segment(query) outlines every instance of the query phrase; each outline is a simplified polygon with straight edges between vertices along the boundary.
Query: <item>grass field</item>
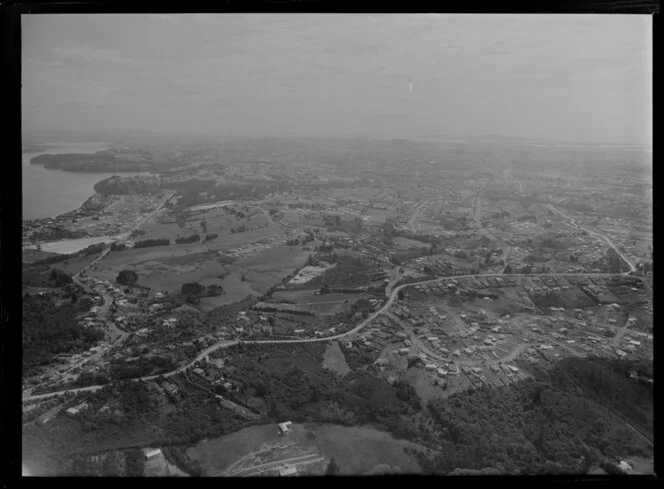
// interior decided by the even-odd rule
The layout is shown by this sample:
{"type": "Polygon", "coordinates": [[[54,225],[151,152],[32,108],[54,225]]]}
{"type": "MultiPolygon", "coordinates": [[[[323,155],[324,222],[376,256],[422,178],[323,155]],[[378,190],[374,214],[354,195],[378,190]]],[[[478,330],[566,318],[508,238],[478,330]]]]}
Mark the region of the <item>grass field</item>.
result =
{"type": "Polygon", "coordinates": [[[425,403],[434,398],[440,397],[443,392],[442,388],[433,384],[433,376],[427,373],[421,368],[413,367],[406,371],[405,379],[415,390],[421,400],[425,403]]]}
{"type": "Polygon", "coordinates": [[[407,441],[394,439],[390,434],[367,427],[349,427],[312,423],[292,424],[290,433],[282,437],[278,433],[277,424],[272,424],[250,427],[216,439],[201,442],[187,451],[187,455],[201,464],[204,475],[214,475],[218,474],[240,459],[272,444],[293,442],[302,447],[316,451],[328,460],[334,458],[342,475],[361,475],[371,471],[378,465],[386,464],[393,468],[398,466],[402,473],[421,473],[421,468],[414,457],[404,452],[404,448],[423,449],[418,445],[407,441]]]}
{"type": "Polygon", "coordinates": [[[77,257],[53,264],[52,267],[63,271],[71,275],[78,273],[98,256],[97,254],[93,254],[87,256],[77,257]]]}
{"type": "Polygon", "coordinates": [[[104,242],[106,243],[110,243],[116,240],[118,236],[99,236],[97,237],[91,237],[72,239],[43,243],[41,245],[42,251],[61,254],[69,254],[77,252],[91,245],[104,242]]]}
{"type": "Polygon", "coordinates": [[[313,295],[313,292],[319,289],[307,289],[303,290],[280,290],[273,293],[272,297],[277,300],[281,300],[292,301],[303,309],[314,313],[318,315],[330,315],[348,311],[354,302],[362,298],[371,297],[367,294],[354,294],[334,293],[322,295],[313,295]]]}
{"type": "Polygon", "coordinates": [[[207,260],[200,262],[196,262],[186,265],[180,265],[171,263],[167,260],[145,262],[134,268],[139,276],[138,284],[144,286],[157,290],[178,291],[183,283],[194,282],[200,282],[215,278],[219,276],[227,273],[226,268],[215,260],[207,260]]]}
{"type": "Polygon", "coordinates": [[[323,361],[323,368],[330,370],[342,377],[349,373],[351,370],[347,363],[344,355],[337,341],[332,341],[328,346],[324,354],[323,361]]]}
{"type": "Polygon", "coordinates": [[[59,253],[55,253],[30,249],[22,249],[22,263],[26,264],[30,264],[35,262],[41,260],[59,255],[59,253]]]}
{"type": "Polygon", "coordinates": [[[310,253],[309,251],[303,251],[298,247],[280,246],[261,252],[249,257],[238,260],[238,262],[232,266],[232,274],[239,278],[244,275],[246,280],[257,293],[262,294],[272,285],[281,281],[283,277],[293,272],[304,265],[310,253]]]}
{"type": "Polygon", "coordinates": [[[293,301],[298,304],[322,304],[331,302],[348,301],[348,303],[352,303],[362,297],[366,297],[365,294],[336,293],[332,293],[321,295],[313,295],[313,292],[319,290],[317,287],[316,289],[294,290],[281,290],[277,291],[273,294],[273,298],[280,300],[288,300],[293,301]]]}
{"type": "Polygon", "coordinates": [[[210,440],[204,440],[193,447],[187,450],[187,454],[191,459],[199,462],[205,475],[213,475],[224,470],[234,462],[248,453],[259,449],[265,443],[277,439],[278,428],[276,424],[267,424],[243,429],[222,437],[210,440]]]}
{"type": "Polygon", "coordinates": [[[415,449],[421,448],[417,445],[404,440],[397,440],[388,433],[376,430],[370,427],[346,427],[335,425],[316,425],[316,444],[323,456],[335,459],[341,475],[365,474],[381,464],[386,464],[392,467],[399,467],[403,473],[421,473],[421,469],[414,457],[405,453],[403,449],[407,447],[415,449]]]}
{"type": "Polygon", "coordinates": [[[226,293],[218,297],[206,298],[201,299],[198,308],[204,312],[208,312],[214,308],[235,303],[241,301],[248,295],[260,296],[261,293],[252,288],[252,283],[248,280],[243,282],[238,274],[232,273],[217,283],[223,287],[226,293]]]}
{"type": "MultiPolygon", "coordinates": [[[[310,252],[302,250],[298,247],[276,247],[245,258],[241,258],[233,265],[223,265],[216,261],[215,249],[220,247],[216,241],[208,244],[195,243],[135,249],[108,254],[100,264],[100,270],[93,274],[101,279],[114,280],[122,269],[133,269],[139,274],[139,284],[158,290],[178,291],[183,283],[195,281],[199,282],[215,278],[221,275],[226,277],[219,283],[228,292],[225,296],[201,300],[201,308],[205,311],[240,300],[250,294],[261,295],[272,285],[280,281],[286,275],[303,266],[310,252]],[[246,282],[240,280],[244,274],[246,282]]],[[[254,241],[264,238],[266,229],[234,235],[230,239],[236,241],[235,245],[244,243],[242,236],[254,235],[254,241]]],[[[232,244],[225,243],[227,249],[232,244]]]]}

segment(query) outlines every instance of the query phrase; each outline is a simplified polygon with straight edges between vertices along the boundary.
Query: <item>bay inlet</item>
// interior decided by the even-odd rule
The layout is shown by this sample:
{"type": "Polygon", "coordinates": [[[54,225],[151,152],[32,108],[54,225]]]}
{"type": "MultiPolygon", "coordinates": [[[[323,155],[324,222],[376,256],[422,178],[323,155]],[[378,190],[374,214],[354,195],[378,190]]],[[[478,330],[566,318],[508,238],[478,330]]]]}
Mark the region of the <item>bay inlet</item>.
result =
{"type": "Polygon", "coordinates": [[[31,165],[30,161],[33,157],[44,154],[63,154],[74,153],[85,154],[110,149],[110,144],[102,142],[88,142],[84,143],[66,142],[47,143],[47,148],[41,152],[22,152],[22,220],[50,218],[69,212],[78,208],[94,193],[94,186],[97,182],[114,175],[127,176],[146,175],[150,172],[94,173],[69,172],[47,169],[40,165],[31,165]]]}

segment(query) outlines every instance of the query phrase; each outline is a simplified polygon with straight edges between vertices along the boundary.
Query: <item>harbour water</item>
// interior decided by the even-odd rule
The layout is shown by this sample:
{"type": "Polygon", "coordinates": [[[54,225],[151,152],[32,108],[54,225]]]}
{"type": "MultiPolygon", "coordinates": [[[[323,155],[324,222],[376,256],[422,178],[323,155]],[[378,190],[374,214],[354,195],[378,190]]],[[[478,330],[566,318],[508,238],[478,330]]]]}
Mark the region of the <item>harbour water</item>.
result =
{"type": "MultiPolygon", "coordinates": [[[[71,142],[48,143],[48,148],[42,152],[23,152],[22,157],[22,202],[23,206],[22,215],[23,220],[38,219],[52,217],[77,209],[88,198],[94,193],[94,185],[99,181],[114,175],[114,173],[87,173],[69,172],[45,169],[42,165],[30,165],[31,158],[43,154],[92,153],[110,148],[109,144],[102,142],[75,143],[71,142]]],[[[133,173],[123,172],[120,176],[145,175],[149,172],[133,173]]]]}

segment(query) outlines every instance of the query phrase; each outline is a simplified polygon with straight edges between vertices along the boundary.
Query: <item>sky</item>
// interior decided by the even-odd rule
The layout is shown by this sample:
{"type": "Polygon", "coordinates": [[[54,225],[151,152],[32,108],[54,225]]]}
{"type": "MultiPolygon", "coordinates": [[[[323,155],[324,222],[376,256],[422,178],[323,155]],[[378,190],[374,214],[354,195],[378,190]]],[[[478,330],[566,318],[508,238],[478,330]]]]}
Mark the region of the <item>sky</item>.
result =
{"type": "Polygon", "coordinates": [[[59,15],[26,15],[22,17],[23,86],[22,107],[24,132],[56,128],[67,130],[179,132],[246,137],[315,136],[360,136],[423,139],[445,136],[462,137],[489,135],[595,143],[652,144],[652,23],[650,15],[568,15],[316,14],[59,15]]]}

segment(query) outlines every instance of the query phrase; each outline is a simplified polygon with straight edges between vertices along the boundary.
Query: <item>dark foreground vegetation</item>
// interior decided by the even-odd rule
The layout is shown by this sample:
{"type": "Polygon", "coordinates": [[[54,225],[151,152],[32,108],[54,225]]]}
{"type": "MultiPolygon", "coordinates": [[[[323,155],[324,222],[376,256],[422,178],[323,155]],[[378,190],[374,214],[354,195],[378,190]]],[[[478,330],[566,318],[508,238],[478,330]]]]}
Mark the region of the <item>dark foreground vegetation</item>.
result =
{"type": "Polygon", "coordinates": [[[431,448],[436,455],[417,455],[425,471],[433,473],[463,473],[585,474],[590,467],[600,465],[611,472],[622,457],[651,455],[649,443],[626,425],[625,419],[647,429],[652,421],[652,390],[625,375],[643,366],[597,359],[565,361],[549,372],[539,372],[536,378],[507,387],[468,391],[422,405],[413,388],[404,381],[388,383],[373,365],[359,360],[351,350],[343,349],[352,371],[343,378],[321,366],[327,344],[304,345],[240,345],[211,356],[225,359],[223,377],[234,386],[229,390],[219,384],[201,388],[204,379],[198,378],[196,387],[181,375],[167,380],[179,386],[177,394],[167,393],[151,384],[115,383],[87,398],[92,407],[76,418],[60,417],[45,427],[28,428],[24,437],[24,448],[51,458],[56,457],[67,467],[71,467],[73,455],[149,446],[177,446],[180,456],[184,453],[181,448],[205,438],[217,437],[250,425],[290,419],[294,422],[325,422],[350,426],[369,425],[431,448]],[[253,420],[244,418],[220,405],[213,397],[215,392],[259,415],[253,420]],[[110,406],[102,416],[98,411],[103,405],[110,406]]]}
{"type": "MultiPolygon", "coordinates": [[[[62,353],[71,353],[85,350],[104,337],[104,331],[96,328],[88,328],[78,325],[75,318],[82,313],[88,311],[92,304],[90,299],[82,296],[81,291],[75,286],[69,285],[64,287],[58,298],[51,295],[23,295],[23,364],[24,372],[33,367],[45,365],[52,363],[56,355],[62,353]]],[[[62,286],[63,276],[72,279],[62,272],[54,270],[51,282],[54,286],[58,281],[62,286]]]]}

